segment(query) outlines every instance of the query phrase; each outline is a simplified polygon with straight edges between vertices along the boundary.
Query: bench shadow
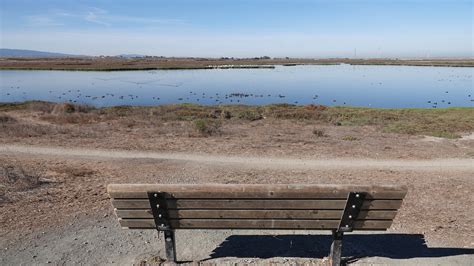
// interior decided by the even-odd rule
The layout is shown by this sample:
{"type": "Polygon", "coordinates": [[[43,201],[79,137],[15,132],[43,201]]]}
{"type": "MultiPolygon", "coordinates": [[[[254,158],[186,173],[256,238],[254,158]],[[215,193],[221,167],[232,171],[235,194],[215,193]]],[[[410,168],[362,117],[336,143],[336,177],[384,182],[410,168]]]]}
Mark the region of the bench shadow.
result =
{"type": "MultiPolygon", "coordinates": [[[[332,236],[328,235],[278,235],[272,236],[250,235],[234,235],[225,239],[211,254],[211,259],[225,257],[253,258],[292,257],[307,258],[322,258],[329,255],[330,247],[332,240],[332,236]]],[[[382,257],[394,259],[424,258],[432,258],[468,254],[474,254],[474,249],[464,248],[432,248],[428,247],[422,234],[374,234],[360,235],[344,235],[342,256],[345,257],[346,262],[351,262],[364,257],[382,257]]]]}

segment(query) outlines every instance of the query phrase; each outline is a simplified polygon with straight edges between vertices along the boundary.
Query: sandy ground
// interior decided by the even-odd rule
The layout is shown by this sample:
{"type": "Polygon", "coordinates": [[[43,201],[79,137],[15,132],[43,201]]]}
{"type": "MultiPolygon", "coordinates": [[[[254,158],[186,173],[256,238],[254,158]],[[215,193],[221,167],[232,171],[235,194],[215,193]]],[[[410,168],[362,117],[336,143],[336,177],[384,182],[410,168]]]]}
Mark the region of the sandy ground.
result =
{"type": "MultiPolygon", "coordinates": [[[[287,183],[340,184],[402,184],[408,186],[409,192],[390,230],[384,233],[377,232],[355,233],[346,237],[343,254],[350,263],[368,265],[472,265],[474,260],[474,196],[474,134],[466,131],[461,139],[449,139],[388,133],[375,126],[339,126],[308,121],[267,119],[252,121],[231,120],[224,123],[219,134],[206,137],[197,135],[190,121],[155,121],[147,116],[77,123],[68,122],[57,116],[50,122],[44,114],[27,111],[8,112],[17,122],[6,121],[0,129],[0,265],[65,264],[130,264],[163,256],[163,239],[154,231],[120,230],[105,188],[108,183],[259,183],[264,184],[287,183]],[[314,135],[314,129],[322,130],[324,136],[314,135]]],[[[184,230],[177,232],[178,260],[216,264],[326,264],[330,243],[329,232],[216,230],[212,231],[184,230]]]]}
{"type": "Polygon", "coordinates": [[[58,156],[91,157],[111,159],[149,159],[185,161],[202,164],[218,164],[222,165],[231,164],[236,165],[237,163],[241,167],[257,169],[291,169],[324,170],[347,169],[352,170],[363,169],[390,170],[441,171],[447,171],[451,170],[462,171],[474,171],[474,159],[455,158],[447,159],[415,160],[390,160],[384,159],[380,160],[374,159],[341,158],[337,159],[300,159],[275,157],[227,156],[181,153],[169,153],[134,151],[75,148],[73,149],[15,145],[1,145],[0,152],[8,154],[28,154],[52,156],[58,156]]]}
{"type": "MultiPolygon", "coordinates": [[[[210,182],[229,183],[291,183],[408,184],[409,193],[391,229],[385,233],[376,232],[356,233],[346,237],[343,255],[352,263],[364,265],[370,264],[407,265],[470,265],[474,258],[474,244],[472,230],[474,200],[471,195],[474,188],[472,159],[410,160],[368,160],[363,168],[364,160],[359,159],[356,167],[352,160],[301,160],[293,157],[279,158],[275,164],[275,158],[259,158],[263,164],[252,164],[255,158],[198,155],[194,154],[155,153],[136,151],[117,151],[33,147],[21,145],[0,145],[0,163],[9,165],[21,163],[25,169],[31,169],[43,174],[48,182],[25,193],[12,193],[10,202],[2,204],[0,252],[1,265],[24,264],[129,264],[163,255],[163,241],[154,230],[142,231],[123,230],[119,227],[105,191],[105,183],[141,182],[190,183],[210,182]],[[337,170],[336,162],[343,166],[337,170]],[[457,164],[457,169],[452,168],[453,163],[457,164]]],[[[265,264],[269,263],[286,264],[307,263],[325,265],[330,243],[329,232],[285,231],[243,231],[235,230],[205,231],[183,230],[177,232],[178,256],[181,261],[232,265],[236,263],[265,264]]]]}

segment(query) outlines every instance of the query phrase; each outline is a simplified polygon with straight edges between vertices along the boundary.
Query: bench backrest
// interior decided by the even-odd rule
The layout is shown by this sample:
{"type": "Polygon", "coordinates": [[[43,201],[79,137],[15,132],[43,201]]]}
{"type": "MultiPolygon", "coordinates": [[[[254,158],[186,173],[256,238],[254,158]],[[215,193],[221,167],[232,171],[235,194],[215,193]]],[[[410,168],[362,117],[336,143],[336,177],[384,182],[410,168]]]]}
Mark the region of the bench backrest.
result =
{"type": "Polygon", "coordinates": [[[359,215],[353,225],[353,230],[385,230],[389,228],[407,192],[407,188],[403,186],[363,186],[341,185],[295,185],[203,184],[110,184],[107,188],[120,223],[122,227],[133,229],[155,229],[156,225],[149,199],[149,193],[158,193],[165,196],[166,213],[171,229],[311,229],[332,230],[338,228],[350,192],[361,192],[365,195],[359,215]]]}

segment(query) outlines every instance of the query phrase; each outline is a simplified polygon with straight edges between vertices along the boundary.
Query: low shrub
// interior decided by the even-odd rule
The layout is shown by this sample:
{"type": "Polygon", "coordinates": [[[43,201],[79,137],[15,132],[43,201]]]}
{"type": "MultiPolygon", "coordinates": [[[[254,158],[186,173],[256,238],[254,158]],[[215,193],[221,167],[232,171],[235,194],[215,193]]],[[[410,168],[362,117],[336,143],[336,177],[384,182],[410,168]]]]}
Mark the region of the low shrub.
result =
{"type": "Polygon", "coordinates": [[[354,141],[358,140],[358,138],[350,135],[346,135],[348,136],[344,136],[342,139],[342,140],[349,141],[354,141]]]}
{"type": "Polygon", "coordinates": [[[36,173],[27,173],[21,166],[7,165],[2,165],[0,168],[0,184],[5,188],[12,191],[23,191],[39,187],[42,183],[40,179],[42,177],[36,173]]]}
{"type": "Polygon", "coordinates": [[[27,101],[29,102],[25,102],[24,104],[26,108],[27,109],[35,112],[50,113],[53,111],[54,107],[56,104],[55,103],[40,101],[27,101]]]}
{"type": "Polygon", "coordinates": [[[0,124],[13,123],[15,123],[17,120],[14,118],[10,116],[6,115],[0,115],[0,124]]]}
{"type": "Polygon", "coordinates": [[[326,135],[324,130],[320,129],[313,129],[312,133],[317,137],[325,137],[328,135],[326,135]]]}
{"type": "Polygon", "coordinates": [[[308,120],[320,120],[324,118],[323,114],[327,108],[325,106],[315,105],[300,106],[285,104],[280,104],[276,105],[269,105],[264,107],[266,116],[271,117],[278,119],[287,119],[308,120]]]}
{"type": "Polygon", "coordinates": [[[199,119],[198,119],[194,121],[194,126],[198,133],[199,133],[204,136],[208,136],[213,135],[220,133],[221,123],[219,120],[199,119]]]}
{"type": "Polygon", "coordinates": [[[52,136],[58,134],[65,134],[70,132],[62,127],[57,126],[53,125],[31,124],[23,123],[0,123],[0,136],[2,135],[12,137],[18,137],[22,138],[31,137],[37,137],[41,136],[48,135],[52,136]]]}
{"type": "Polygon", "coordinates": [[[95,109],[96,108],[86,105],[78,105],[67,103],[64,103],[60,104],[56,104],[51,112],[54,115],[68,114],[77,113],[87,113],[95,109]]]}
{"type": "Polygon", "coordinates": [[[89,124],[100,121],[100,118],[98,114],[94,113],[87,114],[81,113],[72,113],[70,114],[63,114],[55,115],[49,114],[41,116],[41,119],[58,125],[69,124],[89,124]]]}
{"type": "Polygon", "coordinates": [[[241,119],[249,120],[250,121],[254,121],[258,120],[263,119],[263,115],[256,111],[246,110],[247,111],[243,111],[238,114],[238,118],[241,119]]]}

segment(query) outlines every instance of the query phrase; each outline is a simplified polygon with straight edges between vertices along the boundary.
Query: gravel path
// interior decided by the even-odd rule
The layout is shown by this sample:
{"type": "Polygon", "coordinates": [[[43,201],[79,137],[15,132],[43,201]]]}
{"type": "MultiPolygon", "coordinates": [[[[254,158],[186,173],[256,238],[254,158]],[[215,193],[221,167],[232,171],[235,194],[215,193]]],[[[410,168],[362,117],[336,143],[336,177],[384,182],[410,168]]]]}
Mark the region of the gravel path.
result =
{"type": "Polygon", "coordinates": [[[0,153],[7,154],[14,154],[19,153],[35,155],[43,155],[67,157],[96,157],[106,159],[145,159],[176,160],[215,164],[237,164],[251,168],[280,169],[376,169],[423,171],[474,171],[474,159],[462,159],[458,158],[446,159],[416,160],[412,159],[408,160],[389,160],[385,159],[381,160],[373,159],[312,159],[257,157],[228,156],[184,153],[171,153],[149,152],[121,150],[113,150],[95,149],[47,147],[16,145],[6,145],[4,144],[0,146],[0,153]]]}
{"type": "MultiPolygon", "coordinates": [[[[113,182],[184,182],[188,183],[207,182],[243,182],[272,183],[285,181],[308,183],[361,183],[365,182],[410,184],[410,192],[392,228],[387,232],[356,232],[345,237],[343,256],[360,265],[471,265],[474,260],[474,242],[470,239],[471,228],[472,198],[466,197],[472,193],[474,160],[461,158],[424,160],[410,159],[318,159],[285,157],[225,156],[190,153],[143,152],[139,151],[49,147],[3,144],[0,150],[5,162],[19,163],[26,167],[35,166],[52,173],[61,169],[68,169],[86,173],[69,179],[65,177],[59,182],[22,194],[25,204],[21,201],[3,206],[9,218],[21,217],[7,223],[14,224],[17,228],[0,235],[0,265],[69,265],[73,264],[92,265],[116,264],[129,265],[151,257],[163,256],[163,240],[154,230],[121,230],[106,195],[101,194],[106,184],[113,182]],[[440,196],[443,204],[439,205],[432,200],[436,196],[440,196]],[[97,174],[88,174],[88,169],[95,170],[97,174]],[[80,202],[71,196],[79,195],[80,202]],[[29,221],[25,217],[39,221],[29,221]]],[[[218,265],[254,264],[263,265],[273,264],[278,265],[326,265],[330,242],[329,231],[201,230],[177,230],[177,246],[178,258],[182,261],[198,261],[218,265]]]]}

